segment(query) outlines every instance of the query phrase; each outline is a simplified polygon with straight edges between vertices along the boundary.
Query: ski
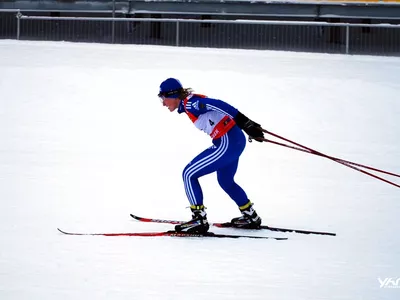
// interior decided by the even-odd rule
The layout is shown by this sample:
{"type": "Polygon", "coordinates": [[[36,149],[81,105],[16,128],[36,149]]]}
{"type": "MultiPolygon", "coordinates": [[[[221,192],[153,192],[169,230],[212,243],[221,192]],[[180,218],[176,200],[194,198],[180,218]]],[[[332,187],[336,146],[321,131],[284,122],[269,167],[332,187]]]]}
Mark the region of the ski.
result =
{"type": "MultiPolygon", "coordinates": [[[[263,229],[278,232],[290,232],[304,234],[326,235],[329,236],[336,236],[336,233],[319,231],[315,231],[296,229],[283,228],[267,226],[268,225],[261,225],[261,229],[263,229]]],[[[143,222],[164,223],[169,224],[174,224],[172,225],[184,223],[184,221],[171,220],[161,219],[145,218],[130,214],[130,216],[136,220],[143,222]]],[[[225,222],[227,223],[210,223],[210,225],[221,228],[233,228],[243,230],[250,230],[252,229],[247,229],[237,228],[233,227],[231,223],[229,222],[225,222]]]]}
{"type": "Polygon", "coordinates": [[[286,240],[288,238],[280,237],[254,236],[242,235],[218,234],[210,232],[203,234],[191,233],[171,231],[159,232],[144,232],[122,233],[81,233],[67,232],[57,228],[57,230],[63,234],[67,235],[92,236],[128,236],[133,237],[131,236],[138,237],[161,237],[165,236],[172,237],[190,237],[201,238],[205,237],[216,238],[236,238],[234,239],[240,238],[263,239],[286,240]]]}

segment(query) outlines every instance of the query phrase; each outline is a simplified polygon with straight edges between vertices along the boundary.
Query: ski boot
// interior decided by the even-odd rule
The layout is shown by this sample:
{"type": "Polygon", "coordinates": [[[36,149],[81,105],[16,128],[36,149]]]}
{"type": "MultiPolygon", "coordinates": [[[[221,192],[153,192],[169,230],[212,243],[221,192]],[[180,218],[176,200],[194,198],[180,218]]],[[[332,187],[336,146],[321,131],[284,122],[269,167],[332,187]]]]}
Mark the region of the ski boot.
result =
{"type": "Polygon", "coordinates": [[[175,226],[175,231],[180,232],[196,233],[201,234],[205,234],[209,229],[209,224],[207,220],[207,214],[206,214],[204,205],[194,205],[190,206],[192,213],[192,220],[175,226]]]}
{"type": "Polygon", "coordinates": [[[262,221],[261,219],[253,208],[253,204],[249,201],[248,203],[244,205],[239,207],[240,211],[241,211],[242,215],[241,217],[233,218],[231,221],[232,227],[238,228],[251,229],[259,229],[262,221]]]}

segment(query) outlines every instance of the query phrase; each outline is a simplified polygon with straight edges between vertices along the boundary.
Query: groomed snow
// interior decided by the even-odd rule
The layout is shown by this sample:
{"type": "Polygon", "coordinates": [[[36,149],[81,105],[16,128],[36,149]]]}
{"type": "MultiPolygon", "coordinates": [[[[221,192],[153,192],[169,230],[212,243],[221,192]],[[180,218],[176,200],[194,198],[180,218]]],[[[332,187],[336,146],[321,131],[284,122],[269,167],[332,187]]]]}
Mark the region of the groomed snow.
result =
{"type": "MultiPolygon", "coordinates": [[[[380,280],[400,278],[400,189],[326,159],[266,143],[249,143],[241,159],[236,181],[244,187],[266,225],[336,232],[336,237],[253,232],[247,234],[289,237],[287,241],[241,239],[237,240],[202,239],[70,236],[60,234],[55,228],[80,232],[135,232],[170,230],[171,225],[138,223],[129,217],[129,213],[158,218],[189,219],[190,215],[181,177],[184,166],[196,155],[211,144],[210,138],[195,128],[186,116],[168,112],[157,98],[159,83],[167,77],[178,77],[184,85],[204,94],[227,101],[270,131],[330,155],[400,174],[400,80],[400,58],[279,52],[177,48],[169,47],[4,41],[0,46],[0,299],[5,300],[197,299],[352,300],[400,299],[400,290],[391,283],[381,286],[380,280]]],[[[209,221],[226,221],[238,215],[237,207],[218,186],[215,174],[201,179],[209,221]]],[[[238,233],[234,229],[211,229],[215,232],[238,233]]],[[[384,177],[399,184],[394,177],[384,177]]]]}

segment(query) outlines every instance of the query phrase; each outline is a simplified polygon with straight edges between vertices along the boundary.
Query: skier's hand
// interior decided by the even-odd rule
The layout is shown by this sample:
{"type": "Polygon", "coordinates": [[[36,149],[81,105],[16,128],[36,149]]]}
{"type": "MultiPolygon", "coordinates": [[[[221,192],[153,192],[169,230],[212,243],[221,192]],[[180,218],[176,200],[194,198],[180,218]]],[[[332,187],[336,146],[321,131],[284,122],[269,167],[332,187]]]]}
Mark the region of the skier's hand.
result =
{"type": "Polygon", "coordinates": [[[237,125],[249,135],[249,137],[259,142],[262,142],[262,140],[258,140],[257,138],[264,138],[264,133],[263,133],[261,125],[251,120],[244,115],[242,113],[238,112],[234,119],[237,125]]]}
{"type": "Polygon", "coordinates": [[[245,126],[243,129],[249,136],[250,137],[259,142],[264,142],[261,140],[256,139],[258,138],[264,138],[264,134],[263,134],[261,125],[251,120],[247,121],[249,122],[246,122],[245,126]]]}

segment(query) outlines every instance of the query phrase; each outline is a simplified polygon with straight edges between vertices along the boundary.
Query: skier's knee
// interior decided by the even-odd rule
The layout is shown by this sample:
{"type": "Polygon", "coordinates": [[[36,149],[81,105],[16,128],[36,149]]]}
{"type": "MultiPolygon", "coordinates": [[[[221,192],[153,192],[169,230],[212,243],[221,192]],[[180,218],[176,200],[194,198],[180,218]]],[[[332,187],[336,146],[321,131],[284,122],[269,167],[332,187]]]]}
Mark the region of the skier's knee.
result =
{"type": "Polygon", "coordinates": [[[189,163],[184,169],[182,173],[182,177],[184,182],[186,182],[192,180],[194,177],[195,179],[195,173],[191,168],[191,164],[189,163]]]}

